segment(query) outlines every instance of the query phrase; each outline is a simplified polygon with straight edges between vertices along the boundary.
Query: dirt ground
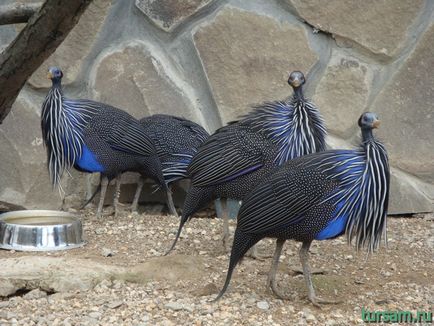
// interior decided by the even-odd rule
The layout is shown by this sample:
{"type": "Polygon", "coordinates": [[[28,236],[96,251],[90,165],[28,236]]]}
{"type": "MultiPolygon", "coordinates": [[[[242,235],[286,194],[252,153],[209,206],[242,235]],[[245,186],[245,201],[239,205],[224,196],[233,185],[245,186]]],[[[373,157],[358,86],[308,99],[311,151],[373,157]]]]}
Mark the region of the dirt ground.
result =
{"type": "MultiPolygon", "coordinates": [[[[280,286],[290,298],[286,300],[278,299],[266,289],[265,283],[271,259],[257,260],[246,258],[236,269],[228,291],[218,303],[210,303],[222,286],[226,275],[229,255],[224,252],[221,241],[222,222],[218,219],[194,218],[187,226],[175,250],[170,256],[162,257],[174,238],[179,219],[170,216],[132,215],[125,209],[119,217],[105,216],[95,222],[91,208],[77,213],[82,216],[87,243],[83,248],[51,253],[23,253],[0,250],[0,260],[6,258],[34,255],[42,255],[83,258],[101,263],[131,268],[140,264],[146,266],[148,272],[144,278],[104,280],[92,290],[84,292],[60,293],[27,298],[21,295],[0,299],[0,325],[16,324],[21,325],[266,325],[343,325],[362,324],[361,308],[371,311],[397,310],[434,312],[434,219],[430,216],[388,218],[388,249],[384,248],[367,259],[364,252],[356,253],[354,249],[348,246],[344,237],[329,241],[315,242],[311,248],[311,266],[325,273],[313,276],[318,296],[343,301],[334,305],[324,305],[320,310],[308,302],[303,277],[299,273],[298,243],[289,240],[285,245],[278,277],[280,286]]],[[[266,239],[259,243],[259,251],[270,256],[273,251],[274,241],[266,239]]],[[[231,222],[231,229],[235,228],[235,222],[231,222]]]]}

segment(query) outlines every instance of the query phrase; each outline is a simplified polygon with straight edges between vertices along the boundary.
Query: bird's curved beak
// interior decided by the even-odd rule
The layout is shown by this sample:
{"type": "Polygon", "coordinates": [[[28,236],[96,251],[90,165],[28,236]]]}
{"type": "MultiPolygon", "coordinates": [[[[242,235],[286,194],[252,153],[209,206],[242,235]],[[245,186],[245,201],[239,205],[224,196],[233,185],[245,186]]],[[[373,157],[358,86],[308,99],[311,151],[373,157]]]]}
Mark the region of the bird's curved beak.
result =
{"type": "Polygon", "coordinates": [[[52,73],[49,71],[48,70],[47,77],[48,79],[52,79],[53,77],[52,73]]]}
{"type": "Polygon", "coordinates": [[[295,87],[299,87],[301,85],[301,81],[298,79],[294,79],[291,83],[292,86],[295,87]]]}
{"type": "Polygon", "coordinates": [[[378,128],[380,126],[381,122],[380,120],[375,120],[373,123],[373,128],[378,128]]]}
{"type": "Polygon", "coordinates": [[[299,87],[301,84],[301,80],[297,78],[292,79],[288,80],[288,82],[290,85],[291,86],[295,88],[299,87]]]}

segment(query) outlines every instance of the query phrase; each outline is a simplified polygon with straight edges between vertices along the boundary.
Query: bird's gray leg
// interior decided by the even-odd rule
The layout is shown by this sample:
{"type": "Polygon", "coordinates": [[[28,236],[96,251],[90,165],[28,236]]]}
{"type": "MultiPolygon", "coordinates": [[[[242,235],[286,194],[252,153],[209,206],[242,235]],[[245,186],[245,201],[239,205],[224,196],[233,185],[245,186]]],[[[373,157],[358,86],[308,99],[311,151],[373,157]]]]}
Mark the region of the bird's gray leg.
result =
{"type": "Polygon", "coordinates": [[[172,195],[172,191],[171,186],[168,186],[167,191],[167,203],[169,210],[170,214],[176,216],[174,217],[178,217],[178,216],[173,200],[172,195]]]}
{"type": "Polygon", "coordinates": [[[229,235],[229,215],[227,199],[222,199],[221,202],[222,209],[223,227],[223,236],[222,240],[225,252],[230,252],[229,235]]]}
{"type": "Polygon", "coordinates": [[[113,202],[114,210],[114,216],[117,217],[118,215],[118,210],[120,193],[121,181],[121,174],[119,174],[116,176],[115,183],[115,189],[113,202]]]}
{"type": "Polygon", "coordinates": [[[313,286],[310,268],[308,260],[309,258],[309,250],[311,243],[311,241],[307,242],[303,242],[299,254],[305,280],[308,290],[308,297],[314,306],[320,307],[320,304],[336,304],[342,301],[337,301],[327,300],[317,297],[313,286]]]}
{"type": "Polygon", "coordinates": [[[285,300],[289,299],[289,297],[284,295],[283,294],[277,287],[276,277],[279,261],[283,247],[284,244],[286,240],[284,239],[277,239],[276,244],[276,246],[273,257],[272,265],[269,272],[267,280],[267,285],[277,297],[283,300],[285,300]]]}
{"type": "Polygon", "coordinates": [[[131,210],[133,213],[137,213],[138,206],[138,202],[144,185],[144,179],[141,175],[138,181],[135,195],[131,206],[131,210]]]}
{"type": "Polygon", "coordinates": [[[96,217],[99,218],[101,217],[102,213],[103,206],[104,204],[105,196],[109,181],[107,176],[102,176],[101,179],[101,188],[99,204],[97,210],[96,217]]]}
{"type": "Polygon", "coordinates": [[[87,174],[86,179],[86,190],[85,201],[89,203],[92,199],[93,195],[92,182],[92,174],[87,174]]]}

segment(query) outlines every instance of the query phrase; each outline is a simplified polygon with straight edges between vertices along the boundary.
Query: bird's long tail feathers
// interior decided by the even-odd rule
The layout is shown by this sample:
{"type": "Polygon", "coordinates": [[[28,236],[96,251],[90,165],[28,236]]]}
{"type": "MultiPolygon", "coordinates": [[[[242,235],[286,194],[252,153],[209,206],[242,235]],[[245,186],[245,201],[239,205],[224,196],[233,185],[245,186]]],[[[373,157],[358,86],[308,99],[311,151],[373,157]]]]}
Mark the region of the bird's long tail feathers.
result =
{"type": "Polygon", "coordinates": [[[193,215],[202,208],[213,199],[213,188],[209,188],[199,187],[190,186],[185,199],[180,223],[176,237],[171,247],[166,255],[172,251],[176,244],[178,240],[184,225],[193,215]]]}
{"type": "Polygon", "coordinates": [[[168,189],[168,187],[163,175],[162,169],[163,169],[160,159],[156,156],[150,156],[148,157],[143,159],[142,163],[144,167],[144,169],[141,173],[143,177],[149,177],[154,181],[156,182],[157,186],[157,190],[161,189],[165,193],[168,189]]]}
{"type": "Polygon", "coordinates": [[[181,218],[179,227],[175,238],[173,242],[171,247],[170,248],[165,254],[166,255],[168,255],[174,248],[180,236],[182,229],[184,225],[187,221],[188,220],[188,216],[184,215],[184,213],[183,213],[181,218]]]}
{"type": "Polygon", "coordinates": [[[228,270],[226,278],[224,285],[222,289],[218,295],[213,301],[214,302],[219,300],[223,296],[227,289],[231,280],[232,274],[234,269],[237,264],[243,257],[250,248],[260,240],[260,239],[251,235],[244,233],[237,229],[235,232],[234,238],[228,270]]]}

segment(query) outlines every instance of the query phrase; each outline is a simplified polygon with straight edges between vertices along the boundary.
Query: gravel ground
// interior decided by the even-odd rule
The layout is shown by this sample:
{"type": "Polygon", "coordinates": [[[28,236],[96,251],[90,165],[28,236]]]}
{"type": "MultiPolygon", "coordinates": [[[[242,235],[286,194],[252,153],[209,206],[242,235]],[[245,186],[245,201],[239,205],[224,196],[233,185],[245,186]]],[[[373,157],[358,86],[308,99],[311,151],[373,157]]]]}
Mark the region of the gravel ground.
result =
{"type": "MultiPolygon", "coordinates": [[[[339,304],[325,305],[320,309],[313,306],[307,299],[303,276],[299,274],[300,265],[297,251],[300,244],[290,241],[286,243],[278,276],[280,286],[290,298],[286,300],[277,299],[266,289],[265,283],[271,259],[257,260],[246,258],[236,269],[228,291],[218,303],[210,303],[223,284],[229,259],[220,242],[222,225],[219,219],[196,218],[189,222],[174,252],[170,256],[162,257],[174,238],[179,219],[168,216],[132,215],[125,211],[117,218],[105,216],[96,222],[90,209],[81,212],[88,243],[84,248],[52,253],[25,253],[0,251],[0,259],[30,255],[43,255],[84,258],[109,265],[116,265],[131,268],[145,262],[154,269],[147,279],[124,279],[104,280],[91,291],[67,293],[48,293],[37,290],[0,299],[0,325],[170,325],[342,325],[363,324],[361,317],[361,307],[370,311],[396,310],[417,311],[434,311],[434,221],[431,215],[408,218],[390,218],[388,226],[389,244],[367,259],[365,252],[357,253],[346,244],[345,238],[313,243],[311,250],[311,263],[313,268],[324,273],[313,276],[318,296],[343,301],[339,304]]],[[[259,251],[268,255],[272,255],[274,242],[270,240],[263,240],[259,246],[259,251]]],[[[236,226],[232,221],[231,228],[236,226]]]]}

